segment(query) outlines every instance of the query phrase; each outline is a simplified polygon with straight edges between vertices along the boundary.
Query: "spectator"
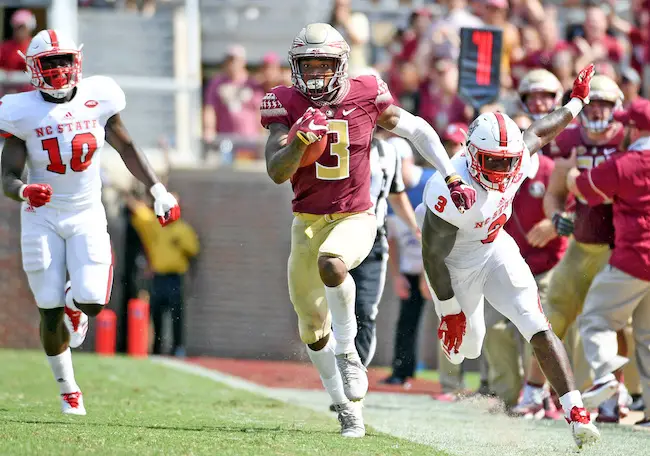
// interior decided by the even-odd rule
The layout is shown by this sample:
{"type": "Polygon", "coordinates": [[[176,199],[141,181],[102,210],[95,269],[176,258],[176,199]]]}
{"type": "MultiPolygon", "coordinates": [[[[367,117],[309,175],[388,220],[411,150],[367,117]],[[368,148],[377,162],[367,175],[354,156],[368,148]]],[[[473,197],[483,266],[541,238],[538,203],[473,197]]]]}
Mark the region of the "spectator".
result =
{"type": "Polygon", "coordinates": [[[265,93],[270,91],[274,87],[280,85],[284,85],[285,81],[282,72],[279,56],[273,52],[268,52],[263,56],[262,66],[258,78],[258,82],[260,86],[265,93]]]}
{"type": "Polygon", "coordinates": [[[464,27],[482,27],[483,21],[468,10],[466,0],[443,0],[439,3],[446,5],[447,10],[446,14],[431,24],[428,34],[429,39],[422,44],[428,46],[424,53],[427,60],[441,57],[457,59],[459,55],[460,45],[460,29],[464,27]]]}
{"type": "Polygon", "coordinates": [[[260,120],[259,105],[264,94],[261,87],[250,77],[246,67],[246,51],[241,45],[234,45],[228,49],[224,65],[224,72],[215,76],[209,84],[205,94],[205,102],[203,118],[204,126],[204,140],[208,143],[212,143],[219,134],[225,134],[240,135],[247,138],[257,138],[260,133],[260,120]]]}
{"type": "Polygon", "coordinates": [[[33,13],[26,9],[20,9],[13,14],[10,21],[12,29],[12,38],[6,41],[0,45],[0,69],[7,71],[25,71],[26,67],[25,60],[17,53],[19,51],[25,54],[32,38],[32,35],[36,27],[36,19],[33,13]]]}
{"type": "Polygon", "coordinates": [[[620,87],[624,95],[623,107],[626,108],[639,97],[642,82],[639,74],[633,67],[624,67],[621,72],[621,80],[620,87]]]}
{"type": "Polygon", "coordinates": [[[352,12],[350,0],[335,0],[331,15],[329,19],[329,24],[337,30],[344,38],[348,43],[350,47],[350,53],[348,65],[351,71],[360,71],[368,66],[368,44],[370,37],[370,25],[367,16],[360,12],[352,12]]]}
{"type": "Polygon", "coordinates": [[[603,60],[607,60],[614,63],[621,63],[624,55],[624,49],[620,42],[614,37],[607,34],[608,24],[607,17],[603,9],[599,6],[589,6],[585,13],[585,19],[582,29],[582,36],[576,36],[573,40],[574,48],[579,57],[575,61],[574,67],[577,71],[590,62],[595,62],[603,60]]]}
{"type": "Polygon", "coordinates": [[[131,198],[127,202],[132,214],[132,223],[138,234],[144,246],[153,276],[151,287],[150,300],[151,312],[154,328],[154,339],[153,354],[162,354],[162,339],[163,317],[168,310],[171,314],[173,333],[173,338],[171,354],[175,356],[185,356],[183,333],[184,320],[183,315],[183,281],[190,264],[190,260],[199,253],[199,241],[193,228],[182,219],[163,228],[159,223],[155,214],[148,205],[138,200],[131,198]]]}
{"type": "Polygon", "coordinates": [[[432,125],[436,131],[445,131],[448,124],[457,122],[468,123],[473,114],[472,110],[458,95],[458,68],[455,61],[448,59],[441,59],[433,64],[430,79],[421,87],[419,115],[432,125]]]}

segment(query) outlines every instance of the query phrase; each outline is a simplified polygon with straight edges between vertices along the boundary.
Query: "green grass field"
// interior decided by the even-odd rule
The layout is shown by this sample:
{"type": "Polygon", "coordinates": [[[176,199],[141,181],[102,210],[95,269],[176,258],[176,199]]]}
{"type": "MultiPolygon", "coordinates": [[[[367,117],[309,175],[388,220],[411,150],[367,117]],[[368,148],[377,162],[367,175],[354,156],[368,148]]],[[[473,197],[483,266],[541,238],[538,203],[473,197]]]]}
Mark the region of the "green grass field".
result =
{"type": "Polygon", "coordinates": [[[149,362],[120,357],[104,358],[86,354],[73,353],[76,377],[83,390],[88,414],[85,418],[61,415],[57,388],[43,354],[39,352],[0,350],[2,373],[0,380],[0,455],[71,455],[75,454],[132,455],[297,455],[327,454],[342,455],[446,455],[429,447],[393,437],[369,429],[365,439],[343,439],[338,434],[338,424],[333,414],[319,413],[223,386],[213,381],[149,362]]]}

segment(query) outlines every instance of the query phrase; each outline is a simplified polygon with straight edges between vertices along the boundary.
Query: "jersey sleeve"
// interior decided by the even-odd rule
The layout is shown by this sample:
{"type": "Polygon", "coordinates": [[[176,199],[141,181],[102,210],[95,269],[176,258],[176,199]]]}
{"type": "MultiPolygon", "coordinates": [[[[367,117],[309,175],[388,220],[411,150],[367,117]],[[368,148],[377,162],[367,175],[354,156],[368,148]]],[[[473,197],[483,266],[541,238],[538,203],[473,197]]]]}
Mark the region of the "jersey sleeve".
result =
{"type": "Polygon", "coordinates": [[[454,204],[451,198],[449,190],[442,176],[439,172],[435,172],[426,184],[424,192],[424,201],[428,209],[440,218],[453,225],[459,228],[463,226],[463,217],[454,204]]]}
{"type": "Polygon", "coordinates": [[[10,96],[6,96],[0,99],[0,136],[4,138],[15,136],[24,140],[25,136],[18,125],[16,118],[17,110],[12,101],[11,94],[10,96]]]}
{"type": "Polygon", "coordinates": [[[613,158],[602,163],[595,167],[582,172],[576,179],[576,187],[590,206],[598,205],[611,201],[617,192],[620,180],[617,163],[617,159],[613,158]]]}
{"type": "Polygon", "coordinates": [[[278,123],[283,124],[289,128],[291,127],[291,123],[289,119],[288,111],[281,101],[274,90],[267,93],[263,98],[260,105],[261,123],[264,128],[269,128],[269,124],[278,123]]]}
{"type": "Polygon", "coordinates": [[[93,78],[96,85],[96,90],[101,91],[101,100],[105,106],[102,107],[107,118],[109,118],[125,109],[126,105],[126,98],[124,92],[113,78],[106,76],[94,76],[93,78]]]}
{"type": "Polygon", "coordinates": [[[377,94],[375,99],[375,103],[380,114],[384,111],[391,105],[395,102],[386,83],[380,77],[376,77],[377,87],[377,94]]]}

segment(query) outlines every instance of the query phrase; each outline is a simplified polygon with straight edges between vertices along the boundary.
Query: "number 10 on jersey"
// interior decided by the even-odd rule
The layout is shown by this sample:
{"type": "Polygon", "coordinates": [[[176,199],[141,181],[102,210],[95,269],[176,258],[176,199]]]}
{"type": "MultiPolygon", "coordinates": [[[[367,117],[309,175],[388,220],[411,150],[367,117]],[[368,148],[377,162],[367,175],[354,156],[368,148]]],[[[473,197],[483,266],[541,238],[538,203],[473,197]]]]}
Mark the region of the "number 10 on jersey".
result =
{"type": "MultiPolygon", "coordinates": [[[[72,155],[69,166],[75,172],[83,172],[90,166],[92,158],[97,148],[97,141],[95,137],[91,132],[76,134],[71,141],[72,155]]],[[[46,169],[51,172],[59,174],[65,174],[67,169],[67,165],[63,163],[61,153],[59,139],[55,137],[42,140],[42,147],[48,154],[50,162],[46,169]]]]}

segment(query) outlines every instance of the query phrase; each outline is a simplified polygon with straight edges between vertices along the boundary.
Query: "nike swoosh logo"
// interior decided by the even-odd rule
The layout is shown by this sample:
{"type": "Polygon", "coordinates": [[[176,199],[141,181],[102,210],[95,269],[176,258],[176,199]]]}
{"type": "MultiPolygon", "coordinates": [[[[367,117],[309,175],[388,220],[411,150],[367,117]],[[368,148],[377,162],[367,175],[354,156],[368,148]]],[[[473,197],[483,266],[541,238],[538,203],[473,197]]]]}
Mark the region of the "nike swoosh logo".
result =
{"type": "Polygon", "coordinates": [[[604,155],[608,156],[617,151],[617,149],[615,148],[607,148],[609,149],[604,149],[604,155]]]}
{"type": "Polygon", "coordinates": [[[353,108],[347,111],[345,110],[342,111],[342,115],[345,116],[349,115],[351,113],[358,108],[356,107],[353,108]]]}
{"type": "Polygon", "coordinates": [[[309,125],[308,126],[309,129],[312,130],[320,130],[327,129],[327,127],[325,126],[315,124],[313,120],[311,120],[309,125]]]}

